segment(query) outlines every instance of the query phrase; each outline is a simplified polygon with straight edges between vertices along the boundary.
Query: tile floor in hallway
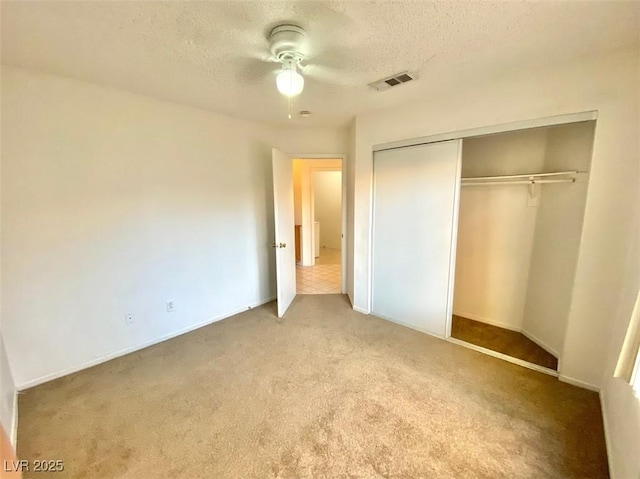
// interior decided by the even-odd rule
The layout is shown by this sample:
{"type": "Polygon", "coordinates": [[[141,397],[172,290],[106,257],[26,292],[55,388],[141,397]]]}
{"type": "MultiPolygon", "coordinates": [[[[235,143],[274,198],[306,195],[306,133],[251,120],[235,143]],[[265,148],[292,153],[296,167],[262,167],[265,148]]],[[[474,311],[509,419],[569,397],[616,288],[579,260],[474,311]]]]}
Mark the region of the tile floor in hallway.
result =
{"type": "Polygon", "coordinates": [[[320,255],[316,260],[316,266],[296,266],[296,285],[298,294],[337,294],[341,293],[341,277],[340,250],[326,248],[322,248],[320,255]]]}

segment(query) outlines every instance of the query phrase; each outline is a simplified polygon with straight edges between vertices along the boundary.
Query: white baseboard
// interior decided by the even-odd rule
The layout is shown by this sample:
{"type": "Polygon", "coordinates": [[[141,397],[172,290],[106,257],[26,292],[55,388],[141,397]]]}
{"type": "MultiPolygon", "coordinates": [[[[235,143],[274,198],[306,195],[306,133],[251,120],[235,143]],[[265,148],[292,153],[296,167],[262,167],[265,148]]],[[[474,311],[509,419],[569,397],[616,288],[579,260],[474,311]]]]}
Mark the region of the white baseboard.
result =
{"type": "Polygon", "coordinates": [[[367,310],[358,306],[355,306],[354,304],[353,308],[354,310],[363,314],[370,314],[370,311],[367,310]]]}
{"type": "Polygon", "coordinates": [[[579,380],[560,374],[559,376],[559,380],[566,383],[589,390],[596,392],[600,392],[600,387],[583,381],[579,380]]]}
{"type": "Polygon", "coordinates": [[[609,471],[609,475],[610,479],[617,479],[613,465],[612,456],[612,442],[610,438],[610,434],[608,424],[606,411],[605,402],[602,390],[599,393],[601,408],[601,412],[603,421],[603,425],[608,464],[609,471]]]}
{"type": "Polygon", "coordinates": [[[217,316],[204,321],[170,333],[154,339],[111,353],[63,370],[48,374],[32,380],[24,382],[15,386],[19,392],[59,378],[94,366],[165,341],[187,333],[208,325],[270,302],[276,299],[276,297],[270,297],[249,305],[217,316]]]}
{"type": "Polygon", "coordinates": [[[372,312],[371,314],[376,317],[399,325],[408,328],[428,335],[440,339],[448,339],[443,336],[434,333],[427,330],[395,319],[378,313],[372,312]]]}
{"type": "Polygon", "coordinates": [[[521,332],[521,328],[500,321],[496,321],[488,318],[482,317],[478,315],[459,312],[454,311],[452,315],[458,316],[476,321],[481,322],[502,328],[518,332],[521,332]]]}
{"type": "Polygon", "coordinates": [[[522,328],[521,333],[526,337],[546,351],[554,356],[554,357],[559,358],[559,353],[553,348],[549,346],[537,337],[522,328]]]}

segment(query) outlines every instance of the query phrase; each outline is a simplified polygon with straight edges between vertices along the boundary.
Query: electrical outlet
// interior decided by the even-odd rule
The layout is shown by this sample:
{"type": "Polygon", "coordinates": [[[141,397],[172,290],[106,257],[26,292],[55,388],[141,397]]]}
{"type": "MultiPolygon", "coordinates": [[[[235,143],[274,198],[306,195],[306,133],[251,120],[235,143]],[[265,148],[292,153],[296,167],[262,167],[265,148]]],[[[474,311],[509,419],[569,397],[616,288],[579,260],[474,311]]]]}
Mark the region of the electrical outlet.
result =
{"type": "Polygon", "coordinates": [[[171,312],[175,311],[175,301],[173,300],[170,300],[166,301],[166,310],[167,312],[171,312]]]}
{"type": "Polygon", "coordinates": [[[125,320],[127,325],[130,325],[134,323],[133,313],[126,313],[125,316],[125,320]]]}

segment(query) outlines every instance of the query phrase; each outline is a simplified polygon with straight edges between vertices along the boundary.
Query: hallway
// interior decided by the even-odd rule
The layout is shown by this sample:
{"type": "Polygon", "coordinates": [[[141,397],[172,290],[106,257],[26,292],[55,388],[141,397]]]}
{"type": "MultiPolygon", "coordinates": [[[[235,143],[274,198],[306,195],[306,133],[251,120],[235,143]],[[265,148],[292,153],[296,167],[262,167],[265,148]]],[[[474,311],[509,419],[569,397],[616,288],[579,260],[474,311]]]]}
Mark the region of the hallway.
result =
{"type": "Polygon", "coordinates": [[[321,248],[320,256],[316,258],[316,264],[313,266],[296,266],[296,285],[298,294],[337,294],[341,293],[341,252],[339,249],[327,248],[321,248]]]}

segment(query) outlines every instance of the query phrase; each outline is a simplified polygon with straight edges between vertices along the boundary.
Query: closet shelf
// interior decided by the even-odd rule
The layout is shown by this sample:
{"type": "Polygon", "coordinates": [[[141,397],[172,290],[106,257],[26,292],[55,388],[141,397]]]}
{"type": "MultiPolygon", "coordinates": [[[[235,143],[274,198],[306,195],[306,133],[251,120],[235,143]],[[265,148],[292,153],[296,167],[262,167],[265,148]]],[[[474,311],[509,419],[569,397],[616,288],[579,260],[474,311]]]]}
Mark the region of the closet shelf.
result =
{"type": "Polygon", "coordinates": [[[491,181],[495,180],[499,181],[506,180],[519,180],[526,179],[530,181],[539,178],[555,177],[560,176],[574,175],[578,173],[577,169],[576,170],[567,171],[543,173],[535,173],[511,175],[488,176],[480,177],[472,177],[462,178],[462,183],[471,183],[475,181],[491,181]]]}
{"type": "Polygon", "coordinates": [[[511,175],[473,177],[461,178],[461,186],[473,186],[496,185],[502,184],[507,185],[527,184],[532,187],[537,184],[562,183],[574,183],[576,179],[568,176],[578,174],[577,170],[566,171],[543,173],[535,173],[511,175]]]}

